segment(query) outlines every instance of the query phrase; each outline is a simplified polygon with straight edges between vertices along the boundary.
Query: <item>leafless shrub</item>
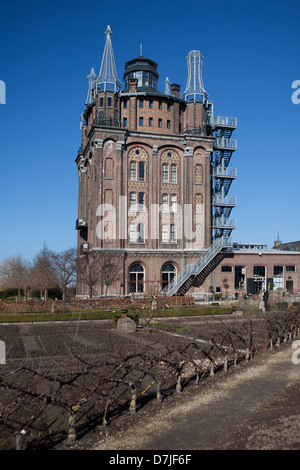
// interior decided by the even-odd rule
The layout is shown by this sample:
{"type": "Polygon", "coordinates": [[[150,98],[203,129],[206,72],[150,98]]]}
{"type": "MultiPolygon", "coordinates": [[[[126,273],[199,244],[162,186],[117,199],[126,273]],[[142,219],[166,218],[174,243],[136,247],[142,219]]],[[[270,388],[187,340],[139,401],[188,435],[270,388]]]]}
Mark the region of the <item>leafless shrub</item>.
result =
{"type": "MultiPolygon", "coordinates": [[[[157,404],[161,404],[166,394],[179,393],[191,383],[200,384],[205,377],[213,380],[218,371],[227,372],[228,368],[243,360],[250,360],[260,351],[264,333],[265,317],[259,313],[256,317],[246,317],[238,321],[227,321],[217,319],[212,323],[203,321],[199,331],[168,332],[168,341],[162,342],[167,332],[161,332],[156,327],[150,335],[146,328],[147,338],[152,338],[151,348],[144,347],[142,343],[131,351],[124,349],[113,350],[103,357],[92,360],[72,352],[73,364],[65,368],[59,367],[51,360],[37,366],[25,364],[11,371],[2,372],[0,376],[0,387],[2,396],[6,399],[6,405],[1,407],[0,420],[0,448],[44,448],[63,441],[72,444],[93,426],[108,426],[111,421],[128,412],[134,415],[147,400],[154,399],[157,404]]],[[[275,341],[279,338],[287,341],[293,339],[299,332],[300,322],[298,312],[271,313],[267,313],[269,340],[275,341]]]]}

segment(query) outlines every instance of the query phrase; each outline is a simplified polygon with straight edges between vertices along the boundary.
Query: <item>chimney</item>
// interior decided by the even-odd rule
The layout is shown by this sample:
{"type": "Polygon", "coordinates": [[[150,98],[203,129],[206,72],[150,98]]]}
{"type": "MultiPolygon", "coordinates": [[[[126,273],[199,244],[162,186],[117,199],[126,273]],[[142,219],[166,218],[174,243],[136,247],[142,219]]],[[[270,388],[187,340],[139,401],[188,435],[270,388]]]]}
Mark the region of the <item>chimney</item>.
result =
{"type": "Polygon", "coordinates": [[[134,78],[132,79],[130,79],[129,82],[130,92],[133,93],[137,91],[137,89],[138,79],[134,78]]]}
{"type": "Polygon", "coordinates": [[[176,97],[177,98],[179,98],[180,89],[180,85],[176,84],[173,84],[172,83],[171,88],[172,95],[176,97]]]}

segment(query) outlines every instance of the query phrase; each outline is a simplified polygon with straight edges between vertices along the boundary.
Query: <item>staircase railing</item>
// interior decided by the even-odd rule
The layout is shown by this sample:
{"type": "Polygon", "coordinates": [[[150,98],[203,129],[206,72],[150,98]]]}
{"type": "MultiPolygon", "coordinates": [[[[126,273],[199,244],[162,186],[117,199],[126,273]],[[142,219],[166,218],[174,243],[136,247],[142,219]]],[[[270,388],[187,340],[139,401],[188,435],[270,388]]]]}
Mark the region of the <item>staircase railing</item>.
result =
{"type": "Polygon", "coordinates": [[[181,272],[176,276],[173,279],[163,290],[162,293],[168,296],[171,296],[175,294],[191,276],[196,276],[200,274],[205,268],[215,257],[223,248],[232,248],[232,241],[230,237],[224,237],[219,238],[215,240],[211,246],[206,250],[196,262],[197,263],[187,264],[181,272]]]}

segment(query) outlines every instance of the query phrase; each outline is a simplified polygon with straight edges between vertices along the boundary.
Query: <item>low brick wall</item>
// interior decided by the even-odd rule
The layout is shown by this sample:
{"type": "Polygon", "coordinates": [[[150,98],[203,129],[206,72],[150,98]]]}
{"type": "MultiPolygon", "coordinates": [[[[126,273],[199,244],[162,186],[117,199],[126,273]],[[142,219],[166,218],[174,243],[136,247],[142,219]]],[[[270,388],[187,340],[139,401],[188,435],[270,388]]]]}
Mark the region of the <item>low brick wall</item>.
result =
{"type": "MultiPolygon", "coordinates": [[[[0,312],[35,312],[56,313],[73,310],[88,309],[125,309],[131,306],[148,308],[152,306],[153,297],[145,298],[133,297],[135,298],[106,298],[96,299],[74,300],[59,300],[55,301],[51,300],[46,301],[40,300],[16,301],[0,301],[0,312]]],[[[157,296],[156,299],[158,308],[164,307],[167,303],[168,307],[184,305],[192,305],[194,301],[193,297],[187,296],[173,297],[157,296]]]]}

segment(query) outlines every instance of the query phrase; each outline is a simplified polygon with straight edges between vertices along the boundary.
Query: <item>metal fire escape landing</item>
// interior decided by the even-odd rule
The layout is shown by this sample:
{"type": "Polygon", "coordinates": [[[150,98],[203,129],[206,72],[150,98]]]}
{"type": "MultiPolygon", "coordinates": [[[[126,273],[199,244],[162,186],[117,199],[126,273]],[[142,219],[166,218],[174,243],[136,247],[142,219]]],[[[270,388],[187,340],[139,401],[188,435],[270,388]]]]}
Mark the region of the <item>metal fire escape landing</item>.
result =
{"type": "Polygon", "coordinates": [[[184,269],[163,289],[162,293],[168,296],[179,295],[184,295],[193,284],[196,279],[204,280],[213,266],[223,257],[222,252],[227,251],[232,249],[232,239],[224,236],[217,239],[213,243],[203,254],[197,261],[196,263],[186,265],[184,269]]]}
{"type": "Polygon", "coordinates": [[[202,283],[210,272],[221,260],[224,256],[224,251],[232,250],[232,240],[230,236],[232,231],[236,225],[235,219],[229,220],[230,212],[236,205],[236,196],[228,196],[228,194],[231,184],[237,175],[236,169],[228,167],[232,154],[237,149],[237,141],[230,138],[233,131],[237,126],[237,118],[218,116],[212,121],[212,126],[215,138],[214,143],[214,155],[212,158],[212,168],[211,172],[212,184],[212,227],[213,243],[195,263],[186,265],[184,269],[161,291],[168,296],[177,295],[184,295],[197,280],[202,283]]]}
{"type": "Polygon", "coordinates": [[[237,147],[237,141],[231,138],[232,132],[237,128],[237,119],[235,118],[220,116],[216,116],[213,121],[214,145],[214,155],[212,159],[212,219],[213,241],[224,236],[229,237],[236,224],[235,220],[229,218],[232,209],[236,204],[236,196],[229,197],[228,194],[232,181],[237,177],[237,169],[228,167],[233,153],[237,147]]]}

